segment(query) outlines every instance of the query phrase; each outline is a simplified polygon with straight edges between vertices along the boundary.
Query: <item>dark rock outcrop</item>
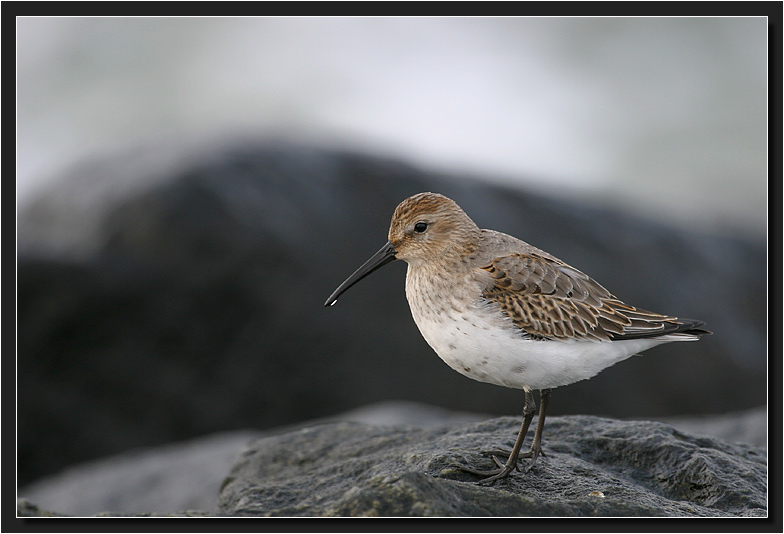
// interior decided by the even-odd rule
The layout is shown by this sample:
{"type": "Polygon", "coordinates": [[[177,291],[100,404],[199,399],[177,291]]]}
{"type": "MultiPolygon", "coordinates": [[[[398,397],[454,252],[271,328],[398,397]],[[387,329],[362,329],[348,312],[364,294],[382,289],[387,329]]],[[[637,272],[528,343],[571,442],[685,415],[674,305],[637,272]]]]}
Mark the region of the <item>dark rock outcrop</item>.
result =
{"type": "Polygon", "coordinates": [[[766,243],[678,230],[637,219],[634,215],[526,193],[460,177],[437,175],[392,160],[288,145],[246,143],[206,150],[176,151],[162,147],[81,165],[35,202],[21,210],[18,221],[18,479],[22,485],[72,464],[121,452],[239,428],[270,428],[316,418],[386,399],[408,399],[465,411],[514,414],[522,410],[521,393],[471,381],[448,369],[424,342],[412,322],[403,291],[404,266],[392,264],[326,310],[321,304],[337,285],[384,242],[393,208],[406,196],[425,190],[439,191],[455,199],[480,225],[516,235],[583,269],[626,301],[656,311],[706,320],[714,335],[698,343],[662,346],[614,367],[592,379],[554,392],[551,413],[592,413],[618,417],[721,413],[766,403],[766,243]]]}
{"type": "Polygon", "coordinates": [[[459,465],[490,469],[494,464],[483,454],[488,448],[511,447],[520,421],[512,417],[459,426],[422,430],[409,427],[382,427],[351,423],[327,424],[255,440],[246,447],[223,486],[217,512],[230,515],[287,516],[606,516],[763,517],[767,515],[766,455],[763,450],[743,445],[731,445],[714,439],[691,437],[661,423],[619,421],[586,416],[548,418],[545,443],[546,455],[529,472],[515,473],[491,487],[476,486],[477,476],[460,471],[459,465]]]}
{"type": "MultiPolygon", "coordinates": [[[[225,432],[153,448],[131,451],[74,466],[56,475],[42,479],[19,490],[19,496],[46,509],[70,516],[150,514],[169,515],[175,510],[202,510],[202,514],[214,513],[221,485],[241,450],[254,438],[290,432],[311,426],[337,422],[355,422],[370,425],[390,425],[422,428],[461,427],[470,422],[485,421],[488,417],[477,414],[454,412],[417,403],[397,402],[378,403],[293,427],[272,429],[264,433],[257,431],[225,432]]],[[[763,407],[728,415],[673,420],[671,424],[679,431],[694,436],[709,436],[727,442],[764,447],[766,443],[766,409],[763,407]]]]}

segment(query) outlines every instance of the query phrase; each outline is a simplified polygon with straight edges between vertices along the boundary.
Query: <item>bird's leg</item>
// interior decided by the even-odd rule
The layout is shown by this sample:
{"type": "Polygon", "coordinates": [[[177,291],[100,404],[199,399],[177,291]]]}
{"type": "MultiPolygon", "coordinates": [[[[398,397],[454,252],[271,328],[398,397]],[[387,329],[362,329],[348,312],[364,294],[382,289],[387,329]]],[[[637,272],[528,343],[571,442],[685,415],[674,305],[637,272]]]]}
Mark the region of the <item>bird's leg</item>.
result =
{"type": "Polygon", "coordinates": [[[540,390],[540,410],[534,437],[530,451],[519,456],[523,458],[532,458],[527,470],[530,470],[539,455],[545,456],[544,452],[542,451],[541,444],[543,429],[545,421],[546,410],[550,399],[550,389],[540,390]]]}
{"type": "Polygon", "coordinates": [[[525,403],[523,413],[523,420],[521,428],[512,451],[505,464],[502,464],[495,455],[491,456],[499,468],[494,470],[485,471],[481,470],[476,470],[461,466],[460,469],[475,474],[489,477],[480,481],[480,484],[490,483],[497,480],[505,477],[515,469],[518,456],[533,417],[536,411],[536,405],[532,391],[528,388],[524,388],[525,396],[525,403]]]}

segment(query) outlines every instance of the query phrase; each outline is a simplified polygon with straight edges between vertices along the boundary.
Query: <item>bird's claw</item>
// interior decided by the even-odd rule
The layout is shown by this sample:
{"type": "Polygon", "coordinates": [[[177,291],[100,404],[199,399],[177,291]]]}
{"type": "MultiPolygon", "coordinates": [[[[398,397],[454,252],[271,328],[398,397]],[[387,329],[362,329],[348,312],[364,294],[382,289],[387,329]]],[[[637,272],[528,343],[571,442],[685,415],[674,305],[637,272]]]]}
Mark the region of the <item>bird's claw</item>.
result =
{"type": "MultiPolygon", "coordinates": [[[[496,454],[491,454],[491,457],[499,469],[479,470],[460,465],[459,469],[469,473],[481,476],[488,477],[477,482],[477,484],[488,484],[505,477],[515,470],[522,472],[519,465],[516,460],[513,465],[509,465],[508,461],[505,463],[500,460],[496,454]]],[[[517,459],[530,457],[531,461],[523,472],[529,472],[537,460],[538,456],[546,456],[540,447],[532,447],[530,450],[524,453],[519,454],[517,459]]]]}

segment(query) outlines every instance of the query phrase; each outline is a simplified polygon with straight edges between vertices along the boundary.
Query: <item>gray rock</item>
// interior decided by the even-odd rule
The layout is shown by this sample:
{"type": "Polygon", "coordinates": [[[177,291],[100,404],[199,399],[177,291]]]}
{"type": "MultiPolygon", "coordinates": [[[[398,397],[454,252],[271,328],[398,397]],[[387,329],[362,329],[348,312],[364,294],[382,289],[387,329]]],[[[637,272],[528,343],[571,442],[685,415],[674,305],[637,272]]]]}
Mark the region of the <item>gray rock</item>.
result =
{"type": "Polygon", "coordinates": [[[530,472],[516,473],[488,488],[474,484],[478,477],[458,470],[458,464],[490,469],[492,462],[483,454],[488,448],[511,447],[520,422],[517,418],[499,418],[484,422],[428,429],[373,426],[357,423],[331,423],[255,440],[244,451],[223,486],[218,505],[218,513],[245,516],[601,516],[762,517],[767,514],[766,489],[766,453],[761,449],[744,445],[731,445],[715,439],[692,437],[662,423],[618,421],[587,416],[549,417],[544,445],[547,456],[540,459],[530,472]]]}
{"type": "MultiPolygon", "coordinates": [[[[263,432],[255,431],[220,433],[158,447],[132,451],[74,466],[54,476],[47,477],[19,490],[18,495],[23,498],[18,505],[19,515],[30,516],[62,515],[77,516],[148,516],[207,515],[215,512],[220,486],[241,450],[252,438],[293,432],[327,422],[358,422],[370,425],[402,425],[429,428],[451,426],[457,428],[467,423],[490,419],[485,415],[450,411],[437,407],[402,401],[388,401],[366,406],[319,420],[263,432]]],[[[681,431],[688,425],[687,433],[705,435],[716,432],[724,441],[750,443],[766,434],[765,407],[742,412],[702,418],[679,418],[674,422],[681,431]]]]}
{"type": "MultiPolygon", "coordinates": [[[[404,424],[422,428],[489,419],[488,415],[452,411],[419,403],[400,401],[388,401],[362,407],[319,420],[269,430],[268,432],[250,431],[221,432],[187,441],[130,451],[104,458],[75,465],[55,475],[43,478],[20,489],[19,495],[27,503],[33,503],[44,510],[56,510],[58,515],[66,514],[72,516],[151,514],[171,514],[173,510],[195,510],[214,511],[221,484],[241,449],[252,439],[262,435],[277,434],[328,421],[350,421],[381,425],[397,425],[404,424]]],[[[49,512],[39,511],[38,516],[49,512]]],[[[29,511],[26,503],[22,508],[29,511]]]]}
{"type": "MultiPolygon", "coordinates": [[[[102,512],[97,514],[93,514],[92,517],[172,517],[176,518],[181,517],[208,517],[212,514],[201,510],[182,510],[182,511],[166,513],[128,513],[102,512]]],[[[71,517],[70,515],[53,512],[34,503],[26,499],[17,499],[17,517],[22,519],[26,518],[41,517],[71,517]]]]}
{"type": "Polygon", "coordinates": [[[767,426],[767,406],[762,406],[753,409],[716,415],[687,416],[664,418],[660,420],[669,424],[683,432],[695,435],[714,437],[732,443],[744,443],[767,449],[768,437],[767,426]]]}
{"type": "Polygon", "coordinates": [[[136,450],[74,466],[58,474],[38,481],[21,489],[18,496],[45,509],[72,516],[148,514],[169,514],[176,510],[214,510],[221,483],[234,462],[239,450],[261,432],[239,431],[215,434],[188,441],[148,449],[136,450]]]}
{"type": "Polygon", "coordinates": [[[66,515],[61,513],[50,511],[26,499],[22,498],[17,500],[17,517],[21,518],[32,517],[65,517],[66,515]]]}
{"type": "Polygon", "coordinates": [[[425,402],[457,411],[509,415],[523,410],[521,392],[471,381],[450,370],[428,347],[412,322],[403,291],[404,266],[394,264],[374,275],[328,310],[321,305],[334,288],[384,242],[392,210],[404,197],[433,189],[454,198],[482,226],[505,231],[543,248],[587,272],[627,301],[657,311],[706,320],[714,334],[698,343],[663,346],[610,368],[592,379],[557,390],[551,405],[552,414],[589,413],[617,417],[652,417],[725,412],[766,403],[766,244],[721,234],[711,236],[656,224],[626,213],[491,185],[470,176],[446,176],[384,158],[291,145],[251,142],[222,146],[143,149],[85,163],[65,174],[56,187],[19,211],[17,306],[18,478],[22,485],[87,460],[239,428],[267,429],[299,423],[391,398],[425,402]]]}
{"type": "Polygon", "coordinates": [[[441,407],[408,401],[382,401],[316,420],[297,426],[299,427],[330,422],[355,422],[378,426],[404,425],[419,428],[429,428],[451,424],[483,421],[493,417],[487,414],[449,410],[441,407]]]}

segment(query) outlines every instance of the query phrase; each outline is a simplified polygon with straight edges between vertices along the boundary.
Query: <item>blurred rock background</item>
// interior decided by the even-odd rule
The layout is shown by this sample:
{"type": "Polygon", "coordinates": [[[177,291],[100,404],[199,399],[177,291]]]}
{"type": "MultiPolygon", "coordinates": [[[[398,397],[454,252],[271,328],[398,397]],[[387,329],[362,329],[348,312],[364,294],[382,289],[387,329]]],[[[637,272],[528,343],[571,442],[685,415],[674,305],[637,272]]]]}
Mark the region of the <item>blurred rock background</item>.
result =
{"type": "Polygon", "coordinates": [[[137,19],[18,19],[18,314],[18,479],[20,486],[79,462],[120,452],[219,432],[287,425],[390,399],[417,401],[468,412],[519,414],[521,393],[471,381],[449,370],[420,338],[404,300],[402,264],[379,271],[325,310],[322,302],[340,282],[384,243],[392,210],[405,196],[428,189],[453,197],[479,225],[513,234],[581,268],[626,300],[650,309],[705,320],[715,334],[699,343],[660,347],[554,394],[551,413],[641,417],[717,414],[766,404],[766,100],[767,22],[764,18],[614,19],[137,19]]]}

